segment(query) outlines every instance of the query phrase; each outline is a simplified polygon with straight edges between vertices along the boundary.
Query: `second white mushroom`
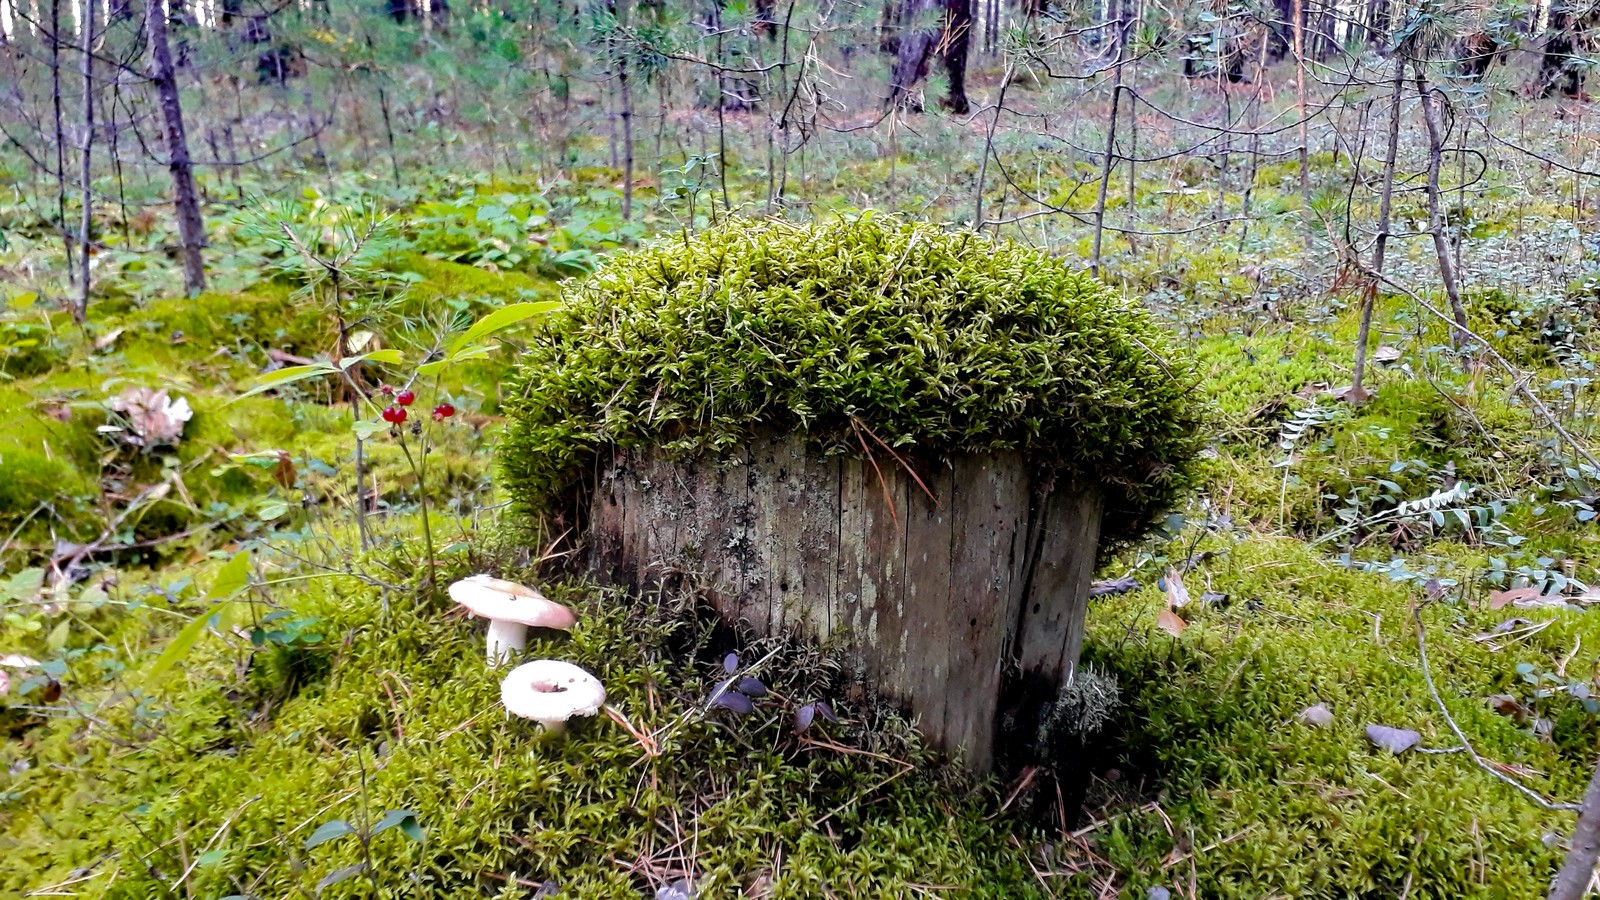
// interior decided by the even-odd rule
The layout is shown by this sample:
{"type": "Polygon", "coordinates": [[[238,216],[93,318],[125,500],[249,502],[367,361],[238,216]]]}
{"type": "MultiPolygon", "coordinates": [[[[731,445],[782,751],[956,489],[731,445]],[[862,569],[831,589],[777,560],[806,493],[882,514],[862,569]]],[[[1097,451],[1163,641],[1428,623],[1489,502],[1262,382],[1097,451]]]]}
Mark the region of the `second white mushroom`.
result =
{"type": "Polygon", "coordinates": [[[581,667],[557,660],[536,660],[514,668],[501,683],[501,697],[503,705],[512,714],[539,722],[548,732],[556,734],[564,732],[569,719],[578,716],[594,716],[605,703],[606,693],[602,683],[581,667]]]}

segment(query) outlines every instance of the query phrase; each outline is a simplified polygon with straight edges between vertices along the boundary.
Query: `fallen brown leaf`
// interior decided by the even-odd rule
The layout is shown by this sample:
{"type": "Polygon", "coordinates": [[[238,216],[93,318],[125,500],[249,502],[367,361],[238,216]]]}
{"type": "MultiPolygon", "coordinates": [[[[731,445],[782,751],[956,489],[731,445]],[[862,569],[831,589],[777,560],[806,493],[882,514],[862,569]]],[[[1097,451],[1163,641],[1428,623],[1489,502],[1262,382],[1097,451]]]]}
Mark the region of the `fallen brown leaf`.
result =
{"type": "Polygon", "coordinates": [[[1533,587],[1524,587],[1498,591],[1493,591],[1490,595],[1490,609],[1498,610],[1515,602],[1539,596],[1541,592],[1539,588],[1533,587]]]}
{"type": "Polygon", "coordinates": [[[1157,626],[1175,638],[1180,637],[1189,625],[1183,619],[1170,609],[1162,609],[1157,618],[1157,626]]]}

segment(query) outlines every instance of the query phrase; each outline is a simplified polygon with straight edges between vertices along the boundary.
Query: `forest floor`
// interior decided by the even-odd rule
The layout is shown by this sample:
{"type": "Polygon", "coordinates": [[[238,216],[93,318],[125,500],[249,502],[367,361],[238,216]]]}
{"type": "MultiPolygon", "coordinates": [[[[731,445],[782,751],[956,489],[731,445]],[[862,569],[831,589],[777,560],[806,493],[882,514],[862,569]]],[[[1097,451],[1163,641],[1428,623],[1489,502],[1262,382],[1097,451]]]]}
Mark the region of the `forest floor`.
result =
{"type": "MultiPolygon", "coordinates": [[[[82,326],[60,311],[59,244],[25,206],[10,209],[0,259],[0,402],[8,411],[0,452],[0,896],[688,896],[1297,897],[1538,898],[1559,862],[1573,814],[1540,804],[1576,802],[1595,762],[1600,667],[1599,470],[1561,434],[1592,447],[1599,247],[1570,180],[1551,170],[1496,169],[1455,210],[1472,332],[1464,352],[1424,304],[1441,304],[1428,241],[1401,240],[1388,269],[1400,288],[1379,293],[1368,403],[1345,403],[1360,303],[1325,230],[1308,253],[1293,160],[1252,167],[1250,225],[1110,242],[1106,277],[1166,320],[1198,363],[1211,413],[1202,489],[1156,538],[1107,562],[1099,577],[1126,586],[1091,606],[1085,662],[1120,683],[1120,710],[1079,759],[1009,783],[970,780],[922,750],[911,724],[872,702],[817,650],[766,642],[736,648],[772,689],[749,716],[707,711],[729,645],[685,597],[625,598],[580,582],[551,587],[582,614],[573,635],[548,645],[602,676],[622,717],[588,720],[554,743],[503,715],[480,635],[435,586],[481,569],[537,578],[540,539],[504,516],[493,483],[499,388],[530,319],[457,344],[471,325],[512,304],[549,301],[607,252],[720,215],[722,184],[694,160],[639,180],[633,220],[623,221],[617,171],[601,165],[546,178],[421,175],[402,190],[366,173],[326,177],[284,201],[249,200],[249,186],[211,182],[211,292],[182,298],[171,261],[147,250],[170,242],[156,216],[106,214],[120,240],[96,257],[97,295],[82,326]],[[342,386],[340,373],[414,389],[407,426],[394,435],[342,386]],[[193,412],[128,413],[131,388],[163,389],[193,412]],[[334,358],[340,333],[359,363],[290,382],[291,367],[334,358]],[[797,708],[828,701],[844,720],[796,733],[797,708]],[[422,360],[481,345],[436,371],[416,372],[422,360]],[[292,231],[316,260],[284,244],[292,231]]],[[[940,156],[937,134],[895,156],[814,160],[795,188],[816,217],[885,205],[917,218],[958,219],[971,197],[945,191],[975,167],[940,156]]],[[[1184,223],[1245,202],[1241,182],[1220,191],[1180,165],[1112,186],[1113,210],[1142,222],[1184,223]]],[[[1072,257],[1088,256],[1086,231],[1034,219],[1009,232],[1072,257]]],[[[1334,225],[1344,196],[1335,158],[1313,158],[1317,211],[1334,225]]],[[[1081,211],[1075,169],[1030,174],[1081,211]]],[[[729,172],[734,196],[758,196],[761,178],[729,172]]]]}

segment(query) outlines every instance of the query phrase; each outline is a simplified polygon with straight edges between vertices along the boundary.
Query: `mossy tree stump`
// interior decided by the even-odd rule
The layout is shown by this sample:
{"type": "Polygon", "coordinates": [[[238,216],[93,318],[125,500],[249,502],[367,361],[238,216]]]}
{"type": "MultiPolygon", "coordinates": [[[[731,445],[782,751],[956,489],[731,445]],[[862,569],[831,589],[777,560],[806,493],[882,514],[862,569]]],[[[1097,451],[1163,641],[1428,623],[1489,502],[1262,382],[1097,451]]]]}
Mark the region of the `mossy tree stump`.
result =
{"type": "Polygon", "coordinates": [[[867,215],[817,224],[737,220],[610,257],[593,276],[564,287],[564,308],[530,339],[502,400],[511,425],[500,450],[501,484],[521,507],[589,543],[580,555],[609,579],[635,585],[685,574],[707,589],[722,614],[762,632],[791,631],[843,647],[880,693],[908,705],[932,740],[983,770],[994,757],[1010,768],[1050,754],[1051,706],[1075,665],[1095,550],[1138,539],[1191,483],[1200,417],[1192,396],[1194,375],[1144,309],[1048,254],[981,235],[867,215]]]}
{"type": "Polygon", "coordinates": [[[739,452],[713,459],[680,460],[650,449],[613,453],[594,491],[590,514],[591,562],[604,580],[639,586],[681,576],[705,591],[725,619],[748,624],[755,633],[793,632],[839,648],[878,693],[912,711],[927,739],[979,771],[990,766],[1003,682],[1017,690],[1043,686],[1048,697],[1069,676],[1079,654],[1088,588],[1098,545],[1102,504],[1097,488],[1059,489],[1037,478],[1019,453],[964,453],[916,470],[933,499],[904,468],[888,459],[820,455],[801,434],[761,436],[739,452]]]}

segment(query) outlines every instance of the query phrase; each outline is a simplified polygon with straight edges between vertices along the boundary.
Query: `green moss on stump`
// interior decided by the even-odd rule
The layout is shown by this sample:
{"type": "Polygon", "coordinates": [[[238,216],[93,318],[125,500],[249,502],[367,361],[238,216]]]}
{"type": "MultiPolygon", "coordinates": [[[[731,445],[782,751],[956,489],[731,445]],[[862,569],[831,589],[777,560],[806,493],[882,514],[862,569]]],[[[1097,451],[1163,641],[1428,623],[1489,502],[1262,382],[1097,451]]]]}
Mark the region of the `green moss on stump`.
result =
{"type": "Polygon", "coordinates": [[[511,423],[501,454],[504,483],[518,502],[548,510],[604,448],[658,445],[683,454],[728,452],[761,428],[806,429],[827,452],[860,451],[852,419],[894,447],[934,453],[1019,449],[1038,470],[1102,484],[1107,494],[1106,540],[1112,544],[1134,538],[1188,486],[1198,441],[1199,407],[1191,399],[1194,380],[1188,362],[1175,359],[1167,336],[1139,306],[1120,299],[1095,280],[1042,252],[1007,242],[869,215],[810,226],[771,221],[738,221],[693,237],[672,238],[611,259],[596,274],[566,290],[566,307],[524,353],[504,401],[511,423]]]}

